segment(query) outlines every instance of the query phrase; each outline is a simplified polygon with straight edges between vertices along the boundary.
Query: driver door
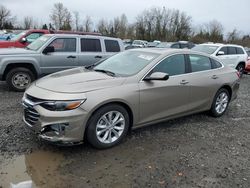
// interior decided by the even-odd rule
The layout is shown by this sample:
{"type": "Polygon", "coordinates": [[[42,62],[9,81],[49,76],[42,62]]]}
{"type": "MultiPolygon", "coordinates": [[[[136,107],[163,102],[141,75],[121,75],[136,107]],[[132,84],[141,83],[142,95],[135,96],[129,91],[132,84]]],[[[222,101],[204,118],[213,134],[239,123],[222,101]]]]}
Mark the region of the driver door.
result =
{"type": "Polygon", "coordinates": [[[54,52],[46,54],[42,54],[41,56],[42,66],[41,68],[43,73],[48,74],[67,69],[73,68],[79,66],[78,62],[77,43],[77,38],[56,38],[55,40],[51,42],[49,46],[53,46],[55,50],[54,52]]]}
{"type": "Polygon", "coordinates": [[[186,73],[186,64],[184,55],[179,54],[168,57],[159,63],[149,74],[151,74],[154,72],[163,72],[169,74],[169,79],[165,81],[142,81],[139,83],[140,91],[140,123],[147,123],[152,121],[159,120],[176,115],[179,115],[188,111],[189,98],[190,92],[188,82],[188,77],[186,73]]]}

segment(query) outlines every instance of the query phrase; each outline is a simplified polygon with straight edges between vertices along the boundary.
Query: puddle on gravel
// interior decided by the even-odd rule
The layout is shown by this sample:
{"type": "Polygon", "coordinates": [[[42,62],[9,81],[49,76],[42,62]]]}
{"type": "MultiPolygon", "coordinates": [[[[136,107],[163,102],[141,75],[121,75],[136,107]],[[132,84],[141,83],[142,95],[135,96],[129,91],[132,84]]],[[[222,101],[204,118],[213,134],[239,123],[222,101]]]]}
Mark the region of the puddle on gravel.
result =
{"type": "MultiPolygon", "coordinates": [[[[59,184],[63,178],[58,172],[58,168],[63,166],[67,164],[62,154],[44,151],[40,151],[38,152],[34,152],[30,154],[19,156],[11,159],[7,159],[1,164],[0,169],[0,187],[6,188],[10,188],[10,183],[15,184],[22,182],[28,181],[32,180],[32,187],[54,187],[59,184]]],[[[31,186],[26,186],[29,187],[31,186]]]]}

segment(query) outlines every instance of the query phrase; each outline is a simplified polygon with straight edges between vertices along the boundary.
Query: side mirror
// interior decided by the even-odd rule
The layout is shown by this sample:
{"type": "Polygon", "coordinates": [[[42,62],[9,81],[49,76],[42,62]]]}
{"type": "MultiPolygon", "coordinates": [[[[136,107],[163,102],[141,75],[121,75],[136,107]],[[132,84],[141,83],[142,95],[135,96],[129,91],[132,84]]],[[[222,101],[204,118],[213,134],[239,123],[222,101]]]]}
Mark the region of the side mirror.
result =
{"type": "Polygon", "coordinates": [[[159,72],[155,72],[150,75],[145,77],[144,80],[145,81],[153,81],[154,80],[165,81],[169,79],[169,75],[167,73],[159,72]]]}
{"type": "Polygon", "coordinates": [[[225,55],[224,51],[219,51],[217,54],[217,56],[224,55],[225,55]]]}
{"type": "Polygon", "coordinates": [[[55,50],[54,46],[48,46],[43,50],[43,54],[47,54],[50,53],[55,52],[55,50]]]}
{"type": "Polygon", "coordinates": [[[21,42],[24,43],[28,42],[27,41],[27,39],[28,38],[25,37],[21,38],[21,42]]]}

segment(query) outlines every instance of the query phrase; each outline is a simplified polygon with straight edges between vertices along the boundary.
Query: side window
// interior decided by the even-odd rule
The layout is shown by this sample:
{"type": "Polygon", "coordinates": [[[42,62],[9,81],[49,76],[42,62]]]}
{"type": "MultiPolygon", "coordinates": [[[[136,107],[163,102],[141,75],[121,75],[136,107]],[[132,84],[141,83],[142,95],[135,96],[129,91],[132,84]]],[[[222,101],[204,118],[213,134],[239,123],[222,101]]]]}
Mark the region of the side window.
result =
{"type": "Polygon", "coordinates": [[[177,42],[176,44],[174,44],[170,47],[173,48],[178,48],[179,50],[180,46],[177,42]]]}
{"type": "Polygon", "coordinates": [[[222,67],[222,64],[219,62],[211,58],[210,60],[212,64],[212,68],[214,69],[222,67]]]}
{"type": "Polygon", "coordinates": [[[106,49],[106,52],[120,52],[120,47],[118,41],[114,40],[104,40],[106,49]]]}
{"type": "Polygon", "coordinates": [[[223,47],[218,51],[223,51],[225,56],[226,54],[227,56],[228,52],[227,47],[223,47]]]}
{"type": "Polygon", "coordinates": [[[181,48],[183,49],[184,48],[188,48],[188,44],[180,44],[181,48]]]}
{"type": "Polygon", "coordinates": [[[33,33],[29,34],[27,37],[26,35],[27,42],[31,43],[32,42],[36,40],[38,38],[44,34],[42,33],[33,33]]]}
{"type": "Polygon", "coordinates": [[[208,70],[212,69],[211,62],[210,63],[210,58],[206,57],[207,56],[195,55],[189,55],[189,58],[191,66],[192,72],[195,72],[208,70]]]}
{"type": "Polygon", "coordinates": [[[168,73],[170,77],[171,76],[175,75],[184,74],[185,72],[185,59],[184,55],[174,55],[165,59],[161,62],[154,68],[152,72],[161,72],[168,73]]]}
{"type": "Polygon", "coordinates": [[[239,54],[244,54],[244,52],[242,48],[237,47],[236,50],[238,55],[239,54]]]}
{"type": "Polygon", "coordinates": [[[228,54],[231,55],[237,54],[236,49],[235,47],[228,47],[228,54]]]}
{"type": "Polygon", "coordinates": [[[101,44],[99,39],[92,39],[82,38],[81,41],[81,52],[99,52],[103,51],[101,49],[101,44]]]}
{"type": "Polygon", "coordinates": [[[76,39],[74,38],[57,38],[59,39],[55,39],[49,46],[53,46],[55,48],[55,52],[76,52],[76,39]]]}

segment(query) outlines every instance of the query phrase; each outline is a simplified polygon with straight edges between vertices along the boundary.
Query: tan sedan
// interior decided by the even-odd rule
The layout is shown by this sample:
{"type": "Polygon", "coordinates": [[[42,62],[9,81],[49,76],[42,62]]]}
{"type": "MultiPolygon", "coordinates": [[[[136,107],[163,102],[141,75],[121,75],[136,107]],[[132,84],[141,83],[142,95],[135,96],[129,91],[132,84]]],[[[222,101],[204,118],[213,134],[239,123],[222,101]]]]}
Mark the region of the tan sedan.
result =
{"type": "Polygon", "coordinates": [[[59,144],[76,144],[80,143],[85,139],[96,148],[106,148],[111,147],[121,142],[130,128],[135,128],[203,111],[209,111],[212,116],[218,117],[224,114],[228,107],[230,101],[236,98],[239,87],[239,76],[235,69],[225,66],[217,60],[204,54],[187,50],[167,49],[135,49],[120,53],[96,65],[68,70],[52,74],[33,83],[26,91],[22,100],[24,108],[24,115],[23,119],[26,125],[38,133],[40,138],[59,144]]]}

